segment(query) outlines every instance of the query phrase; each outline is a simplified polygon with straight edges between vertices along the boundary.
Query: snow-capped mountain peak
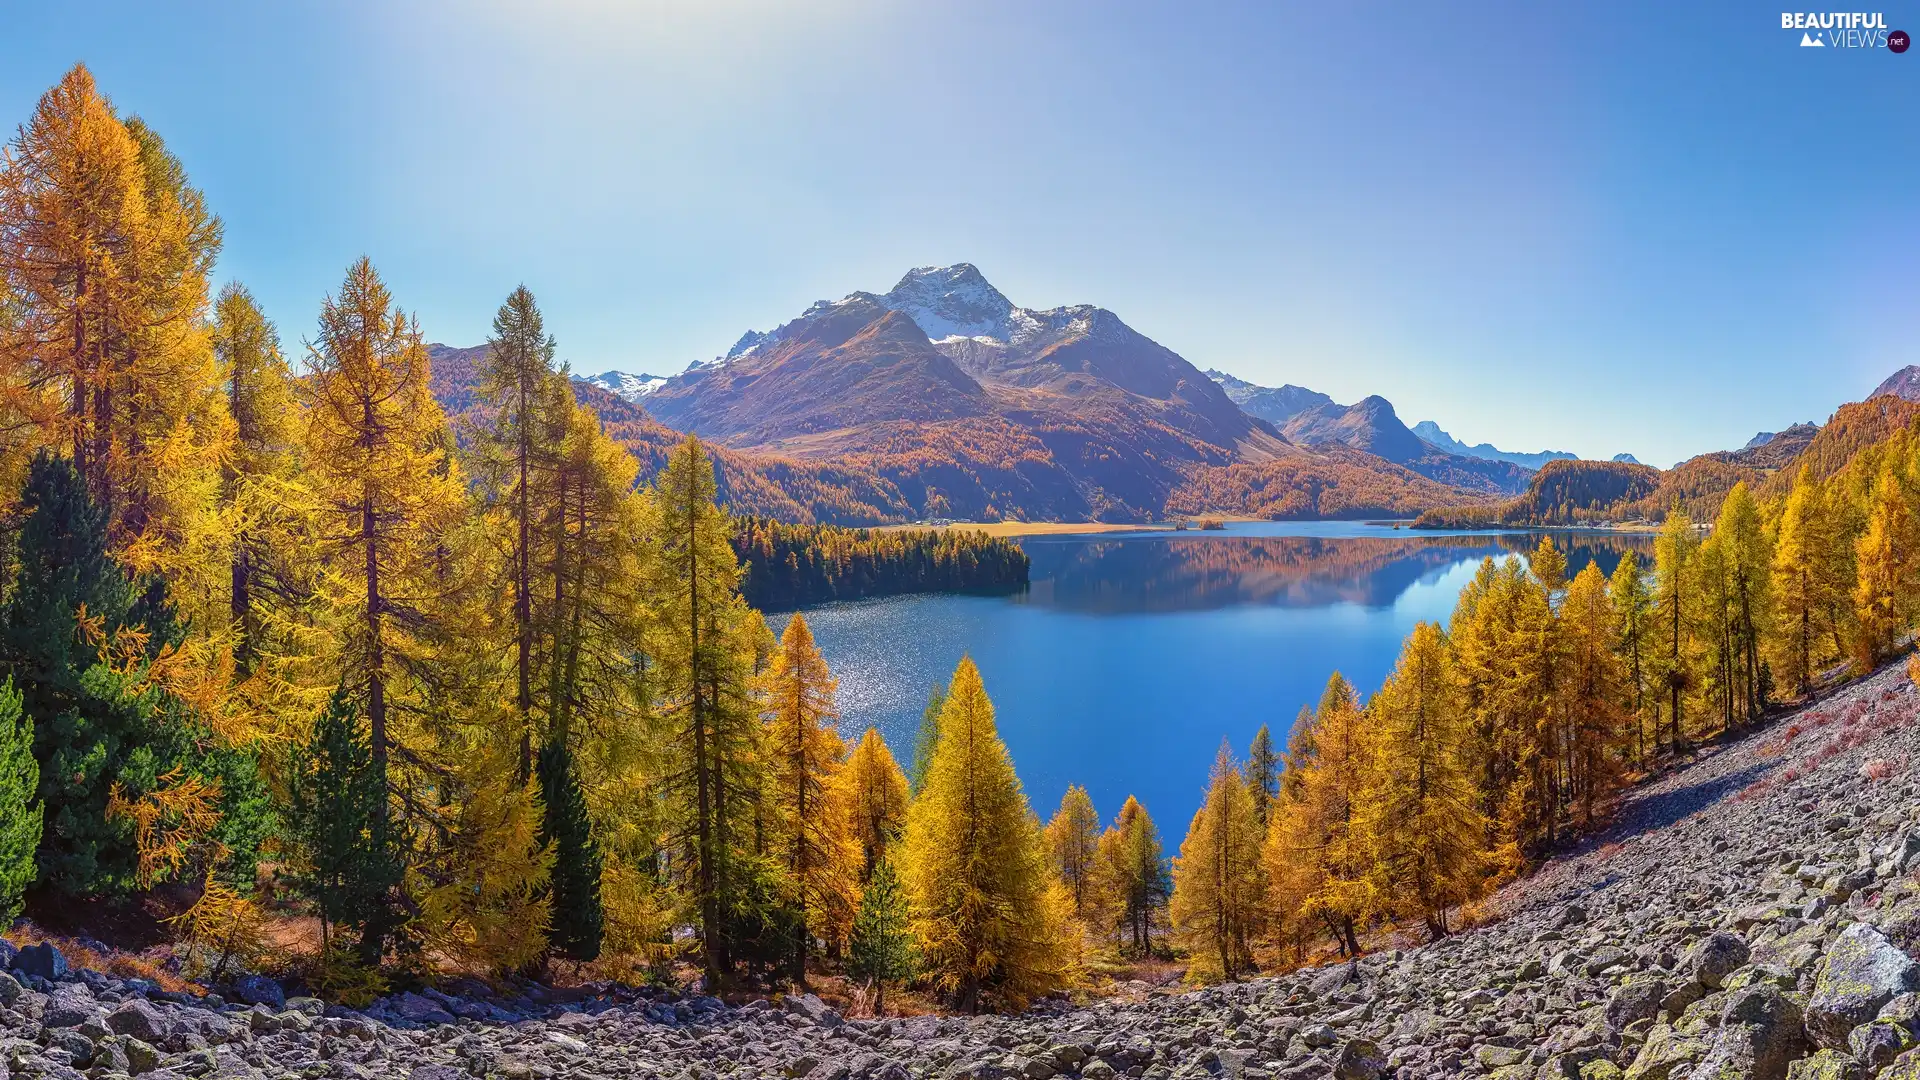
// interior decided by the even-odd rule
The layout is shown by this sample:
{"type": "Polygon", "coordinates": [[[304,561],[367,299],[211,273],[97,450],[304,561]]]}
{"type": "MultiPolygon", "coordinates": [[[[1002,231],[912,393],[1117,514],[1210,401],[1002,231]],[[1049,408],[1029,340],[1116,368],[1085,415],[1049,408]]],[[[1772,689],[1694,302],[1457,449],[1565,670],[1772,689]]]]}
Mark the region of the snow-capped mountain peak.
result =
{"type": "Polygon", "coordinates": [[[648,374],[638,374],[616,371],[608,371],[597,375],[582,377],[582,381],[598,386],[630,402],[638,402],[658,389],[667,382],[667,378],[648,374]]]}
{"type": "MultiPolygon", "coordinates": [[[[930,341],[942,345],[967,341],[988,346],[1024,345],[1053,336],[1068,335],[1118,342],[1137,335],[1112,312],[1094,305],[1079,304],[1039,310],[1016,306],[970,263],[912,268],[885,295],[856,290],[839,300],[817,300],[800,315],[803,320],[855,303],[872,303],[910,316],[930,341]]],[[[766,332],[748,331],[726,353],[711,360],[692,362],[686,370],[692,374],[725,366],[781,339],[783,327],[766,332]]]]}
{"type": "Polygon", "coordinates": [[[1005,342],[1012,336],[1011,322],[1017,308],[971,264],[961,263],[945,267],[921,267],[909,270],[889,292],[877,298],[885,307],[911,316],[931,341],[953,338],[988,338],[1005,342]]]}

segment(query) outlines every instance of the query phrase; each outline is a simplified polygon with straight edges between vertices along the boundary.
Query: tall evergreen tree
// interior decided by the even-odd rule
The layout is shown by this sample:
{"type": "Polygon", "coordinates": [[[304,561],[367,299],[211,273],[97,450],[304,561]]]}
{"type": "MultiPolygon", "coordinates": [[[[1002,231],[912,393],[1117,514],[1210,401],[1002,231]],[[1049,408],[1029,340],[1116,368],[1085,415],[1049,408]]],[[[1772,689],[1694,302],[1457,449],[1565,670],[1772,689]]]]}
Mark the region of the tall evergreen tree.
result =
{"type": "Polygon", "coordinates": [[[1781,510],[1771,571],[1773,588],[1777,601],[1777,622],[1781,676],[1797,695],[1810,697],[1819,660],[1823,656],[1821,620],[1835,602],[1833,577],[1823,564],[1829,560],[1833,547],[1832,534],[1834,528],[1823,491],[1809,466],[1802,466],[1781,510]]]}
{"type": "Polygon", "coordinates": [[[604,929],[604,914],[601,895],[603,863],[584,796],[573,767],[571,752],[564,742],[550,741],[542,747],[537,765],[543,812],[539,844],[552,853],[549,945],[557,954],[579,963],[599,957],[604,929]]]}
{"type": "Polygon", "coordinates": [[[1899,639],[1912,621],[1915,594],[1920,593],[1920,520],[1914,513],[1902,479],[1890,465],[1883,468],[1872,489],[1866,530],[1857,543],[1858,577],[1854,595],[1858,633],[1856,650],[1862,667],[1868,670],[1894,655],[1899,639]]]}
{"type": "Polygon", "coordinates": [[[1566,705],[1568,718],[1565,755],[1567,797],[1583,828],[1593,826],[1599,804],[1618,783],[1625,731],[1630,713],[1629,671],[1616,649],[1618,640],[1616,615],[1608,594],[1608,579],[1600,573],[1597,563],[1589,563],[1574,579],[1562,608],[1563,636],[1567,645],[1566,705]]]}
{"type": "Polygon", "coordinates": [[[228,602],[234,664],[242,678],[253,672],[267,644],[270,605],[281,599],[294,599],[295,588],[283,571],[291,493],[287,488],[297,467],[297,416],[292,372],[281,352],[278,334],[245,288],[235,283],[223,288],[216,303],[213,343],[228,389],[228,408],[236,426],[232,451],[223,466],[221,497],[231,532],[228,602]]]}
{"type": "Polygon", "coordinates": [[[850,937],[847,971],[851,978],[871,981],[875,991],[874,1015],[884,1017],[884,1001],[887,984],[907,981],[918,969],[917,951],[904,889],[890,861],[883,859],[875,868],[864,889],[850,937]]]}
{"type": "Polygon", "coordinates": [[[342,928],[352,934],[365,964],[377,964],[382,950],[384,930],[404,869],[387,804],[387,787],[375,763],[370,740],[351,692],[337,689],[315,724],[308,742],[296,749],[289,771],[288,831],[298,851],[294,881],[296,889],[313,903],[320,918],[324,946],[342,928]]]}
{"type": "MultiPolygon", "coordinates": [[[[449,459],[445,417],[429,392],[429,363],[417,325],[399,310],[371,263],[363,257],[350,267],[338,295],[325,300],[304,383],[306,485],[313,497],[311,548],[322,568],[319,590],[321,624],[332,636],[330,657],[356,709],[367,723],[373,773],[400,795],[390,765],[395,745],[409,760],[424,761],[432,700],[428,697],[449,594],[445,544],[465,513],[465,493],[449,459]]],[[[367,958],[378,959],[388,927],[373,925],[362,935],[367,958]]],[[[381,824],[378,835],[398,836],[398,829],[381,824]]]]}
{"type": "MultiPolygon", "coordinates": [[[[523,285],[516,288],[497,311],[479,372],[479,393],[497,407],[477,429],[473,445],[481,491],[488,505],[506,517],[509,546],[507,569],[511,578],[520,769],[523,782],[530,776],[535,743],[543,739],[535,719],[536,638],[542,636],[535,619],[535,598],[542,562],[534,553],[544,528],[560,511],[554,504],[553,480],[573,405],[565,377],[554,368],[556,342],[545,330],[543,317],[531,292],[523,285]]],[[[551,652],[552,627],[547,628],[547,652],[551,652]]]]}
{"type": "Polygon", "coordinates": [[[126,679],[115,675],[106,663],[106,641],[125,632],[145,633],[139,600],[123,568],[108,554],[107,519],[68,460],[43,450],[32,461],[19,504],[24,515],[17,540],[17,573],[0,615],[0,652],[22,698],[25,715],[34,718],[34,752],[46,825],[37,858],[40,881],[70,897],[132,885],[135,851],[129,829],[106,812],[113,783],[163,771],[152,750],[154,739],[144,702],[128,697],[126,679]]]}
{"type": "Polygon", "coordinates": [[[1652,628],[1653,600],[1636,553],[1629,551],[1622,556],[1609,583],[1608,594],[1613,613],[1615,648],[1624,666],[1627,691],[1625,703],[1633,726],[1632,754],[1637,763],[1647,756],[1645,720],[1649,705],[1647,692],[1650,673],[1649,648],[1652,628]]]}
{"type": "Polygon", "coordinates": [[[1694,684],[1694,661],[1689,649],[1692,621],[1698,617],[1694,609],[1695,560],[1700,543],[1685,512],[1677,507],[1670,511],[1655,544],[1656,583],[1655,588],[1657,659],[1660,681],[1666,696],[1667,748],[1677,751],[1685,748],[1685,701],[1694,684]]]}
{"type": "Polygon", "coordinates": [[[34,732],[33,720],[22,712],[23,699],[10,680],[0,687],[0,927],[8,927],[20,911],[22,897],[35,880],[36,853],[41,843],[44,813],[39,798],[39,767],[32,753],[34,732]]]}
{"type": "Polygon", "coordinates": [[[650,530],[658,549],[656,670],[650,677],[667,731],[667,762],[661,785],[670,806],[670,840],[685,853],[678,861],[702,945],[702,959],[708,986],[718,989],[733,974],[734,937],[764,939],[766,909],[778,892],[755,866],[753,826],[763,775],[759,706],[751,692],[761,622],[739,597],[739,565],[730,545],[731,523],[715,502],[717,491],[711,462],[699,440],[690,437],[673,451],[656,485],[656,522],[650,530]]]}
{"type": "Polygon", "coordinates": [[[1118,910],[1117,929],[1122,937],[1122,952],[1138,958],[1152,953],[1155,933],[1162,920],[1172,888],[1168,862],[1156,827],[1145,807],[1130,795],[1100,839],[1101,874],[1110,884],[1118,910]]]}
{"type": "Polygon", "coordinates": [[[1266,826],[1270,805],[1279,793],[1281,759],[1275,748],[1267,725],[1262,724],[1256,733],[1251,745],[1247,762],[1246,775],[1257,819],[1262,829],[1266,826]]]}
{"type": "Polygon", "coordinates": [[[1224,744],[1216,758],[1205,803],[1196,813],[1174,865],[1170,917],[1181,938],[1191,947],[1194,960],[1190,977],[1234,980],[1252,967],[1251,944],[1266,891],[1261,856],[1261,835],[1248,786],[1224,744]]]}
{"type": "Polygon", "coordinates": [[[953,677],[939,720],[939,735],[924,784],[909,810],[903,849],[904,880],[926,969],[935,986],[963,1010],[975,1011],[992,998],[1014,1008],[1063,985],[1066,979],[1067,913],[1056,905],[1053,874],[1041,834],[995,726],[993,709],[972,659],[963,659],[953,677]]]}
{"type": "Polygon", "coordinates": [[[1724,687],[1723,706],[1729,727],[1755,722],[1764,710],[1761,646],[1773,623],[1772,544],[1763,527],[1760,509],[1744,482],[1736,484],[1725,498],[1713,532],[1721,570],[1725,630],[1721,682],[1724,687]]]}
{"type": "Polygon", "coordinates": [[[183,573],[184,536],[201,531],[214,472],[230,433],[206,336],[207,276],[219,249],[220,226],[155,132],[135,118],[120,118],[83,65],[77,65],[43,96],[0,167],[0,277],[13,297],[10,333],[0,334],[0,369],[14,375],[0,386],[0,408],[11,434],[4,464],[6,482],[18,483],[34,447],[62,447],[105,516],[117,555],[135,551],[137,569],[183,573]]]}
{"type": "Polygon", "coordinates": [[[1467,744],[1452,663],[1439,625],[1421,622],[1407,640],[1394,671],[1368,707],[1371,773],[1357,810],[1376,890],[1386,912],[1422,919],[1434,937],[1446,934],[1448,910],[1472,896],[1482,878],[1481,853],[1486,826],[1477,808],[1477,791],[1463,755],[1467,744]]]}
{"type": "Polygon", "coordinates": [[[1364,837],[1357,822],[1357,805],[1369,767],[1360,706],[1351,684],[1337,672],[1331,677],[1313,717],[1315,753],[1311,764],[1301,770],[1298,798],[1289,797],[1282,812],[1271,817],[1262,849],[1272,908],[1298,920],[1321,923],[1348,955],[1358,954],[1358,930],[1372,915],[1375,903],[1367,873],[1364,837]]]}

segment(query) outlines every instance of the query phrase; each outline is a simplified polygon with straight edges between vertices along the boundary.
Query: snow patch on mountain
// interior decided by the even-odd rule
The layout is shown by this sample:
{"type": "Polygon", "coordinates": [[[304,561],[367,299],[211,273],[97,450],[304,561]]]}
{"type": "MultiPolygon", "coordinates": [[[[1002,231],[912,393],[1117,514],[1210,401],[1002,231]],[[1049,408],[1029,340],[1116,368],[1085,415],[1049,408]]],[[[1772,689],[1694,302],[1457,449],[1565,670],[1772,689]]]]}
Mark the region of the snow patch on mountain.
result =
{"type": "Polygon", "coordinates": [[[618,371],[608,371],[597,375],[582,377],[582,381],[598,386],[628,401],[637,403],[667,383],[667,378],[649,374],[636,374],[618,371]]]}
{"type": "MultiPolygon", "coordinates": [[[[1115,343],[1135,334],[1112,312],[1094,305],[1069,305],[1043,310],[1016,306],[971,264],[960,263],[949,266],[928,266],[911,269],[885,294],[857,291],[837,300],[818,300],[802,313],[802,320],[863,300],[909,316],[933,344],[970,343],[989,346],[1017,346],[1064,337],[1086,337],[1115,343]]],[[[722,356],[688,365],[689,373],[713,369],[750,355],[781,337],[780,329],[765,332],[749,331],[722,356]]]]}

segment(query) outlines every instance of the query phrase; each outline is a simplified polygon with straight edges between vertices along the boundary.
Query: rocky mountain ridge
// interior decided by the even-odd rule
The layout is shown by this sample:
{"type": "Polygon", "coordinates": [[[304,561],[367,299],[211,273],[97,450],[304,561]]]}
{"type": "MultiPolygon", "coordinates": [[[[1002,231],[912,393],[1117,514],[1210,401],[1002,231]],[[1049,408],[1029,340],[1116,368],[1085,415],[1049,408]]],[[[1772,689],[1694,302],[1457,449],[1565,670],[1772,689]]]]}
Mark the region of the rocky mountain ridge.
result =
{"type": "MultiPolygon", "coordinates": [[[[618,416],[625,442],[647,463],[664,432],[696,433],[728,454],[722,485],[731,506],[788,520],[864,525],[930,518],[1143,521],[1203,511],[1286,517],[1412,517],[1428,507],[1483,501],[1524,489],[1524,473],[1511,465],[1443,454],[1408,435],[1384,400],[1301,420],[1302,442],[1243,410],[1224,389],[1175,352],[1136,332],[1111,311],[1088,304],[1036,309],[1015,305],[969,264],[912,269],[887,293],[859,292],[817,303],[771,331],[748,331],[725,353],[657,384],[612,372],[576,382],[603,417],[618,416]],[[777,497],[781,476],[805,477],[805,499],[777,497]],[[624,414],[631,405],[643,406],[646,424],[624,414]],[[1391,446],[1374,431],[1400,436],[1391,446]]],[[[478,407],[467,378],[440,376],[443,360],[472,369],[475,350],[434,346],[436,391],[452,413],[478,407]]]]}
{"type": "Polygon", "coordinates": [[[360,1011],[284,995],[270,980],[242,979],[227,1001],[170,995],[140,981],[69,970],[51,948],[0,951],[0,1070],[14,1077],[142,1076],[498,1078],[805,1077],[814,1080],[1112,1080],[1116,1077],[1383,1080],[1486,1076],[1503,1080],[1912,1079],[1920,1074],[1920,825],[1912,763],[1920,747],[1920,696],[1894,666],[1746,736],[1717,746],[1626,796],[1610,828],[1490,900],[1486,923],[1431,944],[1384,949],[1355,961],[1191,992],[1168,992],[1138,984],[1081,1007],[1056,1002],[1019,1016],[845,1019],[810,995],[732,1006],[707,996],[598,986],[575,992],[525,990],[504,996],[472,983],[394,995],[360,1011]]]}
{"type": "Polygon", "coordinates": [[[1564,451],[1546,450],[1534,453],[1505,451],[1485,442],[1469,445],[1459,440],[1430,420],[1423,420],[1413,426],[1412,431],[1425,441],[1447,452],[1460,455],[1505,461],[1527,468],[1537,470],[1549,461],[1575,459],[1577,455],[1564,451]]]}

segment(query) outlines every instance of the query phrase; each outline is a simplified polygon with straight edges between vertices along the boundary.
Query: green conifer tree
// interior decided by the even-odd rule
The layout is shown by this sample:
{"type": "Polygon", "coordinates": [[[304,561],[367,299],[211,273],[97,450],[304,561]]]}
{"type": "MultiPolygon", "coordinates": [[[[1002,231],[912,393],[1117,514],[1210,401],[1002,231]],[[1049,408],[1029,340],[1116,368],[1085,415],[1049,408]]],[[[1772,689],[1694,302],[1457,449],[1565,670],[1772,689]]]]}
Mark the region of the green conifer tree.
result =
{"type": "Polygon", "coordinates": [[[32,753],[33,721],[22,712],[22,697],[10,680],[0,687],[0,929],[4,929],[19,914],[22,897],[35,880],[35,855],[42,838],[43,808],[38,801],[39,770],[32,753]]]}
{"type": "Polygon", "coordinates": [[[604,924],[601,890],[603,860],[593,832],[586,802],[573,766],[571,752],[564,742],[556,740],[547,742],[539,752],[537,768],[544,810],[540,836],[540,846],[552,849],[554,860],[550,878],[551,900],[550,948],[561,956],[580,963],[598,958],[601,948],[604,924]]]}
{"type": "Polygon", "coordinates": [[[145,710],[123,692],[127,680],[102,667],[101,641],[137,619],[136,597],[125,572],[108,553],[107,520],[68,461],[43,450],[32,460],[20,501],[24,517],[17,543],[17,574],[0,617],[0,652],[22,695],[24,714],[35,718],[34,742],[45,821],[38,857],[40,881],[66,895],[77,896],[131,886],[136,868],[131,828],[106,814],[111,785],[157,775],[160,770],[146,744],[145,710]]]}
{"type": "Polygon", "coordinates": [[[369,735],[349,695],[337,690],[318,720],[306,745],[295,750],[289,777],[288,828],[302,856],[293,887],[314,902],[322,922],[323,943],[330,943],[332,934],[343,927],[355,934],[364,964],[378,964],[384,943],[378,928],[386,924],[389,906],[404,871],[385,805],[387,787],[373,757],[369,735]]]}
{"type": "Polygon", "coordinates": [[[850,938],[847,971],[853,979],[871,981],[875,990],[874,1013],[884,1016],[884,997],[887,983],[911,980],[918,968],[918,958],[905,894],[890,860],[883,859],[877,865],[863,893],[850,938]]]}
{"type": "Polygon", "coordinates": [[[1268,726],[1263,723],[1256,733],[1251,745],[1247,762],[1246,775],[1256,817],[1262,829],[1266,826],[1270,806],[1279,793],[1281,757],[1275,750],[1268,726]]]}

